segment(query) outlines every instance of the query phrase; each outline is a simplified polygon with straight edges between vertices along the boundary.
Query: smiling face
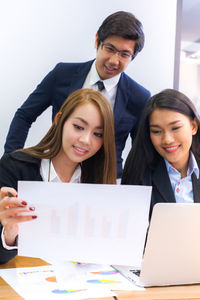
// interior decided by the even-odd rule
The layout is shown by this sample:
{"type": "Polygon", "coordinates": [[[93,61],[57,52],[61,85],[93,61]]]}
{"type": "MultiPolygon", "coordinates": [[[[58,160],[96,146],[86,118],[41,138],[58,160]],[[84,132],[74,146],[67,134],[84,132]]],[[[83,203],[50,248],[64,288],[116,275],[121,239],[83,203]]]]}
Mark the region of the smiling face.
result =
{"type": "MultiPolygon", "coordinates": [[[[112,54],[114,53],[110,53],[104,49],[101,45],[97,48],[97,41],[98,37],[97,35],[96,37],[95,44],[95,48],[97,49],[96,62],[96,68],[99,75],[102,80],[108,79],[113,77],[114,76],[123,72],[130,62],[132,58],[125,59],[121,58],[119,54],[119,53],[112,54]]],[[[114,35],[111,35],[103,41],[103,44],[108,44],[112,46],[116,49],[120,51],[131,53],[133,54],[134,53],[135,41],[131,40],[125,39],[122,37],[114,35]]]]}
{"type": "Polygon", "coordinates": [[[182,175],[186,175],[188,164],[189,157],[189,153],[192,143],[192,136],[196,134],[198,127],[197,123],[195,119],[191,121],[186,115],[171,110],[165,109],[160,109],[156,108],[152,113],[149,120],[150,126],[150,137],[153,145],[157,152],[164,158],[171,163],[173,167],[177,169],[182,175]]]}
{"type": "Polygon", "coordinates": [[[89,158],[95,154],[99,150],[103,144],[103,124],[101,116],[99,111],[96,105],[91,103],[79,105],[65,122],[63,127],[62,140],[62,146],[57,156],[65,163],[72,166],[76,167],[77,164],[89,158]]]}

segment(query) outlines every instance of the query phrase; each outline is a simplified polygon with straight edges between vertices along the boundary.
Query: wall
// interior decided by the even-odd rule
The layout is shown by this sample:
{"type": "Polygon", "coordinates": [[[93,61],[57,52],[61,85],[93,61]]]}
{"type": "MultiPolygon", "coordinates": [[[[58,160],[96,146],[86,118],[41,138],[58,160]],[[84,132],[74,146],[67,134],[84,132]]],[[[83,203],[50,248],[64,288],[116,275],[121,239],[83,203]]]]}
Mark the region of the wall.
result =
{"type": "Polygon", "coordinates": [[[180,68],[179,89],[182,92],[186,95],[192,100],[196,107],[199,113],[200,113],[200,84],[199,86],[200,78],[200,60],[191,59],[187,58],[183,58],[181,59],[180,68]]]}
{"type": "MultiPolygon", "coordinates": [[[[1,101],[0,120],[1,127],[0,134],[0,155],[3,154],[3,147],[10,122],[16,110],[24,101],[46,74],[60,61],[85,61],[95,57],[94,40],[96,31],[106,16],[116,11],[121,10],[129,11],[135,14],[138,19],[142,21],[146,38],[145,47],[127,69],[127,73],[140,83],[149,89],[153,94],[165,88],[173,87],[174,58],[176,25],[176,0],[110,0],[106,1],[82,0],[71,1],[67,0],[8,0],[0,3],[0,12],[1,43],[0,52],[0,97],[1,101]]],[[[48,109],[31,128],[27,141],[26,146],[35,144],[45,133],[51,122],[51,109],[48,109]]],[[[125,156],[130,146],[126,146],[125,156]]]]}

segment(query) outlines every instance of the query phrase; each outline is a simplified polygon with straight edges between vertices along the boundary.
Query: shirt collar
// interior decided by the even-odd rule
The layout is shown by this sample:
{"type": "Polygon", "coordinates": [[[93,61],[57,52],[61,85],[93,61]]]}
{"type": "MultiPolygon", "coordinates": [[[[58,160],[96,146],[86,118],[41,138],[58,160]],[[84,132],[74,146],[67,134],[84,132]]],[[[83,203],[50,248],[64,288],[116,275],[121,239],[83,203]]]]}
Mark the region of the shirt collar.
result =
{"type": "MultiPolygon", "coordinates": [[[[111,78],[104,80],[102,80],[104,84],[105,88],[108,92],[116,86],[117,86],[118,83],[120,79],[121,73],[111,78]]],[[[97,81],[101,80],[96,69],[96,59],[93,63],[89,73],[89,83],[91,86],[95,84],[96,84],[97,81]]]]}
{"type": "MultiPolygon", "coordinates": [[[[198,165],[194,156],[194,154],[190,151],[189,163],[188,165],[187,176],[191,176],[193,172],[194,172],[198,180],[199,176],[199,170],[198,165]]],[[[166,159],[164,159],[168,173],[171,174],[175,173],[173,172],[179,173],[166,159]]]]}
{"type": "MultiPolygon", "coordinates": [[[[56,172],[52,163],[49,159],[42,159],[41,162],[41,169],[40,167],[41,174],[43,181],[44,181],[48,182],[50,177],[50,182],[61,182],[60,178],[59,177],[56,172]]],[[[79,164],[78,164],[74,172],[70,181],[72,183],[80,183],[81,173],[81,168],[79,164]]]]}

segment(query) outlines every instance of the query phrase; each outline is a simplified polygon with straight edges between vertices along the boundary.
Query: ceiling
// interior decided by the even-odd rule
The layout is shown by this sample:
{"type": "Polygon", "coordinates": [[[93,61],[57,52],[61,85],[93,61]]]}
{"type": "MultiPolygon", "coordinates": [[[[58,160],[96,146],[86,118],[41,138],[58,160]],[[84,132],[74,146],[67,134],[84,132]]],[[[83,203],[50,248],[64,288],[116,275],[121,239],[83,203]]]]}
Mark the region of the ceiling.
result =
{"type": "Polygon", "coordinates": [[[200,0],[183,0],[182,9],[182,34],[181,39],[184,41],[196,42],[200,42],[200,0]]]}
{"type": "Polygon", "coordinates": [[[181,41],[181,46],[182,50],[186,53],[187,56],[192,55],[197,52],[200,51],[200,0],[182,0],[182,20],[181,41]]]}

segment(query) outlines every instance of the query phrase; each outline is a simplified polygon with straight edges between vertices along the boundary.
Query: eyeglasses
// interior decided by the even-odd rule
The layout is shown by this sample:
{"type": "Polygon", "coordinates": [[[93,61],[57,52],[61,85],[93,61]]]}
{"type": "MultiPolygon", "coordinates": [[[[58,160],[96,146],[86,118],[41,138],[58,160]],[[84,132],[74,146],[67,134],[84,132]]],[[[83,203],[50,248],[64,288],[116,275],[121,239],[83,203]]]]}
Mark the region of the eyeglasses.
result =
{"type": "Polygon", "coordinates": [[[104,43],[101,42],[101,46],[103,51],[104,51],[108,54],[110,55],[114,55],[114,54],[118,53],[118,54],[120,58],[121,59],[125,61],[127,61],[131,59],[131,61],[134,57],[134,54],[128,50],[119,50],[113,45],[109,43],[104,44],[104,43]]]}

